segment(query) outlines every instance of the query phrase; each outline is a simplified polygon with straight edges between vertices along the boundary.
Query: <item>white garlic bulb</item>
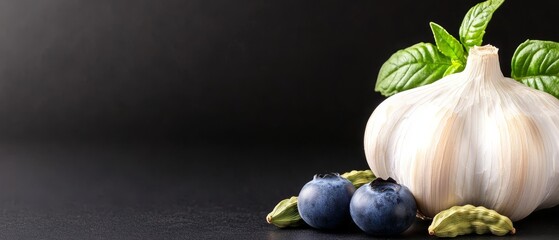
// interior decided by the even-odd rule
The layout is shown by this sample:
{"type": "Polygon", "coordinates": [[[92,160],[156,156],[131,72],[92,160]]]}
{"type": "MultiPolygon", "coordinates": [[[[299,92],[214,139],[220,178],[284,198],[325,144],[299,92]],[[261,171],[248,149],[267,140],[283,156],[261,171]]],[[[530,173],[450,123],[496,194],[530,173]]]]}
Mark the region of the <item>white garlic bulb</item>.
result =
{"type": "Polygon", "coordinates": [[[367,161],[375,175],[383,178],[392,177],[399,183],[408,187],[415,196],[419,210],[429,218],[441,211],[456,205],[472,204],[493,209],[515,221],[522,219],[537,209],[551,207],[559,203],[559,100],[544,92],[530,88],[512,79],[504,77],[500,69],[497,48],[488,45],[471,48],[465,71],[447,76],[431,84],[402,92],[389,97],[374,110],[366,126],[364,144],[367,161]]]}

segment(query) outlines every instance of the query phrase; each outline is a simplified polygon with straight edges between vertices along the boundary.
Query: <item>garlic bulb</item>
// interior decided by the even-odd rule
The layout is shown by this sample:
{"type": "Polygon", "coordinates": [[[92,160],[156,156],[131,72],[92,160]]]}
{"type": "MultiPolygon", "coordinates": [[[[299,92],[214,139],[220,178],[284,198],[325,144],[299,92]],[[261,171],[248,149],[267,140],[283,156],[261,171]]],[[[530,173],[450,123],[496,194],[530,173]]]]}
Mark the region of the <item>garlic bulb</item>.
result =
{"type": "Polygon", "coordinates": [[[559,100],[544,92],[530,88],[512,79],[504,77],[500,69],[497,48],[489,45],[471,48],[465,71],[447,76],[434,83],[396,94],[388,98],[375,109],[366,126],[364,144],[367,161],[374,174],[383,178],[391,177],[409,188],[415,197],[420,211],[427,216],[432,217],[441,211],[457,205],[471,204],[493,209],[515,221],[522,219],[537,209],[551,207],[559,203],[559,100]]]}

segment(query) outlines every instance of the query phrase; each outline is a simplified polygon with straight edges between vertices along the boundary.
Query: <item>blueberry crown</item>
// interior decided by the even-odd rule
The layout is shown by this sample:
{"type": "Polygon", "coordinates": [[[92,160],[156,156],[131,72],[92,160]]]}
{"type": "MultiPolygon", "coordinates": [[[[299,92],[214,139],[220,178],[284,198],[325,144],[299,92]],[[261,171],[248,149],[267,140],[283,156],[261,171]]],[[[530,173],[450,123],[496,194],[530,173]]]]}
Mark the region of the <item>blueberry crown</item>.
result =
{"type": "Polygon", "coordinates": [[[385,180],[381,178],[377,178],[370,183],[369,186],[373,189],[383,192],[388,190],[397,192],[400,188],[401,187],[395,180],[390,177],[389,178],[385,180]]]}
{"type": "Polygon", "coordinates": [[[317,180],[315,179],[320,179],[335,178],[339,178],[340,176],[340,174],[339,173],[335,173],[333,172],[331,173],[315,174],[313,178],[313,179],[317,180]]]}

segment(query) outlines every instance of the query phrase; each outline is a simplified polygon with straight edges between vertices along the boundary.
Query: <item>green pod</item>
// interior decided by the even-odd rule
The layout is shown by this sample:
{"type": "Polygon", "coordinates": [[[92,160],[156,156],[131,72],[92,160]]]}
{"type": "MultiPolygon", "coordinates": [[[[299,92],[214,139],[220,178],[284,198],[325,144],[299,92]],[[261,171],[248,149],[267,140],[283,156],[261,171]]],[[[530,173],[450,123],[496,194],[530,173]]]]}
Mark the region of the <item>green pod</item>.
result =
{"type": "Polygon", "coordinates": [[[375,176],[371,170],[360,170],[362,171],[356,170],[352,170],[352,171],[342,174],[341,176],[349,180],[353,184],[356,189],[360,187],[365,184],[372,182],[376,177],[375,176]]]}
{"type": "Polygon", "coordinates": [[[292,227],[297,227],[305,224],[299,214],[297,206],[297,201],[298,197],[294,196],[290,198],[280,201],[271,212],[267,215],[266,220],[269,223],[281,228],[292,227]]]}
{"type": "Polygon", "coordinates": [[[428,229],[429,235],[434,235],[440,237],[452,237],[474,233],[479,234],[484,234],[491,233],[498,236],[502,236],[508,233],[514,234],[516,231],[511,220],[507,217],[502,215],[495,211],[481,206],[476,207],[472,205],[465,205],[463,206],[455,206],[441,212],[436,215],[428,229]]]}

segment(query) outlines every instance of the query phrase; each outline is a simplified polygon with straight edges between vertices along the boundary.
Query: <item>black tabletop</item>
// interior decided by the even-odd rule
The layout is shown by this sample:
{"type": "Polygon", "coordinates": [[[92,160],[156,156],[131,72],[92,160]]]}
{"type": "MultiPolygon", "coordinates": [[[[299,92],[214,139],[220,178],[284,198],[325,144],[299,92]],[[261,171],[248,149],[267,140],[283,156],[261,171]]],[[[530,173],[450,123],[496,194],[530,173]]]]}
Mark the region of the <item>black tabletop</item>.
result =
{"type": "MultiPolygon", "coordinates": [[[[366,165],[361,152],[354,148],[316,147],[284,147],[280,146],[236,147],[219,145],[203,146],[168,144],[127,144],[43,144],[0,145],[0,204],[1,208],[0,239],[341,239],[372,239],[356,228],[333,232],[318,231],[310,228],[280,229],[265,222],[265,216],[279,200],[296,195],[302,186],[317,172],[347,171],[353,169],[365,169],[366,165]]],[[[548,239],[559,235],[557,215],[559,207],[535,212],[527,218],[514,224],[518,233],[513,236],[498,237],[486,236],[467,236],[472,238],[525,239],[548,239]]],[[[434,238],[427,235],[428,221],[419,220],[399,238],[406,239],[434,238]]]]}

